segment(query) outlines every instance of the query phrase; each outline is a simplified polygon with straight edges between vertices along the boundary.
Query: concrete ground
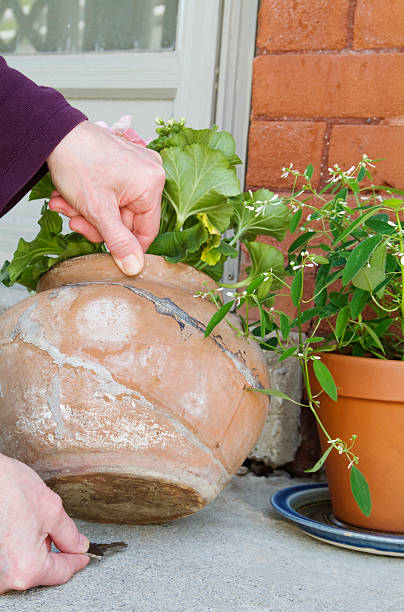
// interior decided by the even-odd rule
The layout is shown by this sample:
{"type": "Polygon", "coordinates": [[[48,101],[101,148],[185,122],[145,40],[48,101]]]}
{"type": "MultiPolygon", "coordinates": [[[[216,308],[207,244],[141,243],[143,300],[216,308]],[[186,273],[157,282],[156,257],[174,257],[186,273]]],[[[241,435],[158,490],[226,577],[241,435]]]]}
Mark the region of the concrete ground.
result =
{"type": "Polygon", "coordinates": [[[277,515],[269,503],[270,496],[279,489],[297,483],[280,472],[268,478],[258,478],[251,474],[236,477],[214,502],[194,516],[166,524],[145,526],[121,526],[79,522],[80,529],[96,542],[125,541],[129,544],[126,550],[99,561],[93,560],[88,567],[66,584],[58,587],[39,588],[0,596],[0,610],[25,612],[48,611],[56,612],[93,610],[99,612],[129,611],[134,612],[233,612],[256,611],[285,612],[404,612],[404,559],[378,556],[335,547],[311,538],[277,515]]]}

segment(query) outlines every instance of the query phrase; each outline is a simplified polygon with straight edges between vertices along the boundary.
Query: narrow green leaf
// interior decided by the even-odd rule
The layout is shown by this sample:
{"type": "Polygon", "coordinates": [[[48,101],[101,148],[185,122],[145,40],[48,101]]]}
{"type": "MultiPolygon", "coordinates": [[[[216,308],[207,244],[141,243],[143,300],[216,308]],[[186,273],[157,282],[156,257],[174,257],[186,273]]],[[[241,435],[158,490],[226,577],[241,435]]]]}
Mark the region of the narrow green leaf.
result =
{"type": "Polygon", "coordinates": [[[316,472],[322,467],[333,448],[331,445],[330,445],[321,457],[311,469],[307,469],[303,471],[306,473],[311,473],[316,472]]]}
{"type": "Polygon", "coordinates": [[[279,358],[278,361],[280,362],[286,359],[291,356],[296,352],[297,348],[295,347],[289,347],[289,348],[285,350],[279,358]]]}
{"type": "Polygon", "coordinates": [[[335,335],[339,341],[344,334],[346,329],[346,327],[350,317],[350,307],[347,305],[342,308],[339,312],[337,317],[335,329],[335,335]]]}
{"type": "Polygon", "coordinates": [[[289,335],[290,327],[290,320],[289,318],[286,314],[282,313],[280,315],[280,326],[281,332],[283,339],[287,339],[289,335]]]}
{"type": "Polygon", "coordinates": [[[348,236],[359,226],[366,222],[367,219],[374,215],[375,209],[373,208],[366,213],[358,217],[340,234],[335,237],[334,241],[332,246],[334,246],[348,236]]]}
{"type": "Polygon", "coordinates": [[[370,298],[370,292],[360,289],[355,289],[350,305],[350,314],[352,319],[356,319],[363,310],[366,304],[370,298]]]}
{"type": "Polygon", "coordinates": [[[262,308],[261,304],[259,304],[260,324],[259,329],[260,333],[260,337],[263,338],[266,334],[266,326],[267,328],[266,321],[266,313],[264,309],[262,308]]]}
{"type": "Polygon", "coordinates": [[[378,216],[376,215],[367,220],[365,224],[369,227],[375,232],[379,234],[390,235],[397,231],[397,227],[379,219],[374,218],[378,216]]]}
{"type": "Polygon", "coordinates": [[[253,293],[262,283],[264,280],[264,275],[262,274],[263,275],[259,276],[256,278],[250,283],[249,284],[246,289],[246,293],[249,294],[253,293]]]}
{"type": "Polygon", "coordinates": [[[363,180],[366,175],[366,168],[363,166],[361,166],[361,167],[358,174],[357,178],[357,182],[359,183],[363,180]]]}
{"type": "Polygon", "coordinates": [[[302,270],[300,268],[297,272],[295,277],[292,283],[291,290],[291,298],[294,305],[295,306],[297,306],[301,297],[303,278],[302,270]]]}
{"type": "Polygon", "coordinates": [[[333,401],[337,401],[337,389],[331,373],[325,364],[320,360],[313,360],[313,367],[314,373],[319,383],[322,388],[333,401]]]}
{"type": "Polygon", "coordinates": [[[299,209],[291,218],[289,226],[289,230],[292,235],[296,230],[301,220],[302,216],[302,209],[299,209]]]}
{"type": "Polygon", "coordinates": [[[364,326],[366,330],[369,334],[373,340],[374,344],[385,354],[385,350],[378,336],[370,326],[365,323],[364,322],[364,326]]]}
{"type": "Polygon", "coordinates": [[[325,265],[329,263],[329,261],[325,256],[319,255],[314,255],[312,258],[313,262],[319,264],[323,264],[325,265]]]}
{"type": "Polygon", "coordinates": [[[232,307],[235,301],[231,301],[222,305],[217,312],[213,315],[208,324],[205,331],[205,337],[209,336],[212,331],[228,313],[232,307]]]}
{"type": "Polygon", "coordinates": [[[304,174],[306,178],[311,179],[311,178],[313,174],[314,168],[312,164],[310,163],[309,163],[306,168],[304,174]]]}
{"type": "Polygon", "coordinates": [[[365,516],[369,517],[371,513],[372,502],[371,501],[371,496],[369,486],[365,477],[359,469],[354,465],[351,467],[350,482],[351,490],[357,504],[362,512],[365,516]]]}
{"type": "Polygon", "coordinates": [[[404,196],[404,191],[399,189],[390,187],[382,186],[374,186],[374,189],[385,193],[393,193],[398,194],[404,196]]]}
{"type": "Polygon", "coordinates": [[[290,246],[288,250],[289,253],[293,252],[304,245],[306,245],[308,242],[316,237],[316,233],[313,231],[308,231],[301,234],[290,246]]]}
{"type": "Polygon", "coordinates": [[[347,261],[343,272],[342,279],[343,286],[347,285],[361,268],[366,265],[371,255],[381,241],[381,236],[373,236],[362,241],[353,249],[347,261]]]}
{"type": "Polygon", "coordinates": [[[321,305],[315,307],[311,308],[301,312],[300,317],[296,317],[292,322],[290,326],[291,327],[295,327],[299,322],[302,324],[310,320],[315,316],[319,314],[322,309],[321,305]]]}

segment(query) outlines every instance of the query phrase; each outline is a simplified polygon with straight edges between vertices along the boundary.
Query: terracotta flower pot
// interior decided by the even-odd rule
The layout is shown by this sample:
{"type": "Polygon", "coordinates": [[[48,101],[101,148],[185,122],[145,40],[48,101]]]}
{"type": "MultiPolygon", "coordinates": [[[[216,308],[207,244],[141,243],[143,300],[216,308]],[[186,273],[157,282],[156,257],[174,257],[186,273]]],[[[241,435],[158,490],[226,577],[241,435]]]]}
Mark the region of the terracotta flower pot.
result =
{"type": "Polygon", "coordinates": [[[8,310],[0,319],[0,451],[32,466],[50,486],[62,496],[66,510],[75,517],[112,522],[157,522],[192,514],[213,499],[231,478],[256,442],[264,423],[267,410],[267,398],[245,388],[269,386],[267,368],[258,346],[239,338],[223,321],[209,338],[204,338],[205,327],[216,309],[209,301],[194,298],[194,292],[204,289],[202,281],[212,282],[205,275],[182,264],[168,264],[161,257],[147,256],[145,270],[136,277],[126,277],[118,269],[109,255],[100,254],[77,258],[60,264],[44,276],[38,287],[39,293],[8,310]]]}
{"type": "MultiPolygon", "coordinates": [[[[321,358],[332,374],[338,389],[338,401],[334,402],[325,393],[321,394],[319,415],[332,439],[339,437],[347,442],[354,433],[358,436],[354,450],[359,459],[359,468],[368,481],[372,499],[372,510],[368,518],[360,511],[351,493],[347,459],[333,450],[325,462],[334,515],[341,521],[368,529],[404,533],[404,480],[401,467],[404,455],[404,362],[322,353],[321,358]]],[[[319,392],[319,385],[312,375],[312,385],[315,391],[319,392]]],[[[323,451],[328,447],[324,436],[320,435],[323,451]]]]}

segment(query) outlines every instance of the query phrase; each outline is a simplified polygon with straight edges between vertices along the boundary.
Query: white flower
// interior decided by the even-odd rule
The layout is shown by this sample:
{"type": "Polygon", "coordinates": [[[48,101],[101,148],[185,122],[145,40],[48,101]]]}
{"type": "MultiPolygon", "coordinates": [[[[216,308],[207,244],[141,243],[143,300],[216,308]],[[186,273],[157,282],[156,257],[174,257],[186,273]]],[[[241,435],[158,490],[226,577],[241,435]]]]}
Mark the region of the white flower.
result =
{"type": "Polygon", "coordinates": [[[353,458],[350,462],[347,469],[349,470],[355,462],[355,458],[353,458]]]}

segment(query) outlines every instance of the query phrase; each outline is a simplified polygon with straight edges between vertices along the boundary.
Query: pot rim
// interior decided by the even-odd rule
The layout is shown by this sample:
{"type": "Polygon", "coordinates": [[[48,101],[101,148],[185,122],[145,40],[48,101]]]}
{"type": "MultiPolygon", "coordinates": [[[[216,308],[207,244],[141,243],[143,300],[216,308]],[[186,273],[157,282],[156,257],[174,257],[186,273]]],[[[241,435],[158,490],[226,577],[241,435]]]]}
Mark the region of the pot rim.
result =
{"type": "MultiPolygon", "coordinates": [[[[359,357],[325,352],[321,354],[321,359],[330,370],[338,389],[338,396],[365,399],[381,402],[389,402],[404,403],[404,362],[399,360],[385,360],[367,357],[359,357]]],[[[314,386],[319,388],[317,382],[313,376],[314,386]]]]}
{"type": "Polygon", "coordinates": [[[78,256],[61,262],[54,266],[41,277],[36,288],[37,293],[64,285],[95,281],[100,282],[119,282],[125,284],[136,285],[139,281],[146,282],[157,282],[162,285],[173,287],[181,287],[185,290],[193,293],[204,290],[204,282],[206,287],[213,289],[217,287],[216,282],[203,272],[181,262],[169,263],[160,255],[144,254],[145,262],[144,267],[139,274],[132,276],[125,275],[116,264],[110,253],[96,253],[78,256]]]}

